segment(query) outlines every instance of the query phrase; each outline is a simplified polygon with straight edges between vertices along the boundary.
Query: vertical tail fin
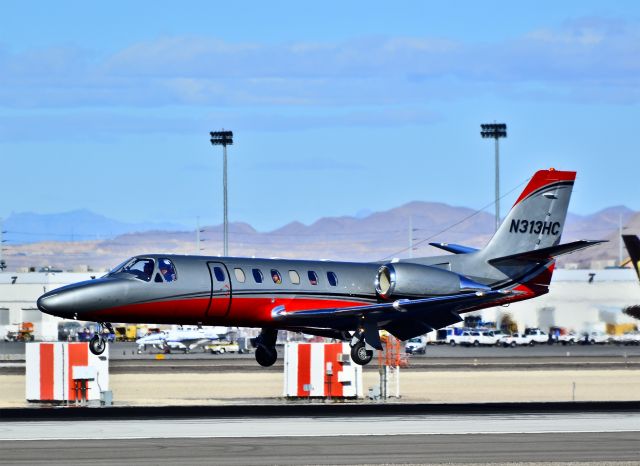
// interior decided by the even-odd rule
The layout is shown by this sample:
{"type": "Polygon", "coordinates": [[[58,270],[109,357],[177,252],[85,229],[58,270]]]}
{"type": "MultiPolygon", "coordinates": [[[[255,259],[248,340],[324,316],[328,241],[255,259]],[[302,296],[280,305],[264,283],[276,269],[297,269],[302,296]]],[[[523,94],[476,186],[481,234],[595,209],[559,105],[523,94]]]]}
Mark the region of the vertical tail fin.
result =
{"type": "Polygon", "coordinates": [[[638,277],[640,280],[640,239],[635,235],[622,235],[623,240],[630,257],[631,263],[632,263],[638,277]]]}
{"type": "Polygon", "coordinates": [[[564,226],[576,172],[570,171],[557,171],[553,169],[537,171],[515,203],[495,234],[481,253],[485,260],[512,255],[554,246],[559,244],[564,226]]]}

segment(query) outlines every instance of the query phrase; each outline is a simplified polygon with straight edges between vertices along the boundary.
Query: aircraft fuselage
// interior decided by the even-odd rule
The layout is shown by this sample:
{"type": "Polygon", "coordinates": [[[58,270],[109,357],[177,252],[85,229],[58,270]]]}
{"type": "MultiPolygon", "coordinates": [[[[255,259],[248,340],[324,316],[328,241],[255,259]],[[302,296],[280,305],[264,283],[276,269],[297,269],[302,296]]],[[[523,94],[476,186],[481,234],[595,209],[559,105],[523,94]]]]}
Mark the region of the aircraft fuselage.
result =
{"type": "Polygon", "coordinates": [[[137,256],[154,261],[154,271],[145,277],[125,272],[117,272],[98,279],[71,285],[54,290],[42,296],[37,305],[47,312],[61,317],[103,322],[222,325],[260,327],[272,324],[272,309],[282,305],[288,311],[356,306],[378,302],[374,282],[380,264],[340,262],[160,255],[137,256]],[[170,260],[175,266],[175,279],[169,282],[162,280],[154,281],[159,275],[158,264],[160,258],[170,260]]]}

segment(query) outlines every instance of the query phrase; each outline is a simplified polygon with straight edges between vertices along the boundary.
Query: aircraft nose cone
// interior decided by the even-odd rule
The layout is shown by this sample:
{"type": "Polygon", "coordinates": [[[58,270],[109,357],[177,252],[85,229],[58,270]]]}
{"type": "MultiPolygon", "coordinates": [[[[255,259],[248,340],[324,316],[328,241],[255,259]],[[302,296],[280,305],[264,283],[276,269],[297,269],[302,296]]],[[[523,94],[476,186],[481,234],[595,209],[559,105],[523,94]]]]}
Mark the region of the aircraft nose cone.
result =
{"type": "Polygon", "coordinates": [[[63,317],[70,315],[69,307],[62,293],[57,293],[53,291],[43,294],[37,301],[37,306],[40,311],[47,314],[63,317]]]}

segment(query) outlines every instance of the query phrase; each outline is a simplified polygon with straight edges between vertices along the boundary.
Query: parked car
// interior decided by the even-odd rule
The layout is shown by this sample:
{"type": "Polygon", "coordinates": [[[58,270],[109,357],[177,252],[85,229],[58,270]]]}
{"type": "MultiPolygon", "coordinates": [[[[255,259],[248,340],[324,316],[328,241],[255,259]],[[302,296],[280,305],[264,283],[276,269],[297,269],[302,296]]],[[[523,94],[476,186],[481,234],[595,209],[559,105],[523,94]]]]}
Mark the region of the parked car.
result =
{"type": "Polygon", "coordinates": [[[459,344],[462,345],[468,338],[471,332],[467,331],[463,331],[461,334],[457,335],[452,333],[448,335],[447,336],[447,343],[451,346],[455,346],[459,344]]]}
{"type": "Polygon", "coordinates": [[[615,342],[619,344],[626,345],[640,345],[640,332],[636,331],[628,332],[615,338],[615,342]]]}
{"type": "Polygon", "coordinates": [[[598,344],[607,344],[611,341],[611,337],[607,334],[603,332],[597,331],[592,331],[590,332],[585,332],[581,340],[583,344],[591,344],[589,345],[598,344]]]}
{"type": "Polygon", "coordinates": [[[549,343],[549,335],[545,332],[537,328],[526,328],[524,334],[527,336],[531,337],[531,344],[538,344],[549,343]]]}
{"type": "Polygon", "coordinates": [[[425,354],[427,345],[427,339],[423,335],[418,337],[412,338],[408,340],[405,346],[405,352],[409,354],[425,354]]]}
{"type": "Polygon", "coordinates": [[[580,339],[580,336],[578,335],[574,332],[570,332],[559,336],[557,341],[563,345],[573,345],[577,343],[580,339]]]}
{"type": "Polygon", "coordinates": [[[240,348],[238,344],[234,342],[216,342],[205,347],[205,350],[209,350],[212,354],[216,354],[233,353],[240,352],[240,348]]]}
{"type": "Polygon", "coordinates": [[[494,335],[493,331],[485,330],[471,330],[473,331],[463,332],[463,337],[460,344],[467,346],[491,346],[496,345],[498,341],[498,337],[494,335]]]}
{"type": "Polygon", "coordinates": [[[531,335],[527,335],[519,333],[512,333],[514,334],[504,336],[500,339],[500,343],[501,343],[503,347],[513,347],[518,346],[531,345],[535,344],[531,335]]]}

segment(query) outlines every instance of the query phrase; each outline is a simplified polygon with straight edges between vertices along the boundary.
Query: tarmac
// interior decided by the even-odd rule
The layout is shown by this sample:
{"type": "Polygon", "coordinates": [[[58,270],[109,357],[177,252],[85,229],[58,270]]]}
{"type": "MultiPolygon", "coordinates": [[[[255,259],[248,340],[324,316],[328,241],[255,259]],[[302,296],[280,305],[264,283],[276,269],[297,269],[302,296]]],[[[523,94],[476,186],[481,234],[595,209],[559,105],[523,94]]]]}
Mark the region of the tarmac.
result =
{"type": "MultiPolygon", "coordinates": [[[[0,464],[182,464],[252,465],[257,464],[474,464],[534,465],[551,463],[625,465],[637,464],[640,453],[640,419],[638,349],[613,347],[572,349],[540,347],[523,349],[477,348],[440,348],[434,358],[415,356],[409,368],[400,370],[400,397],[382,401],[317,401],[284,399],[282,366],[266,370],[256,365],[252,356],[167,355],[163,360],[152,354],[128,358],[126,347],[119,347],[125,354],[111,360],[110,388],[114,397],[114,407],[64,408],[24,402],[25,372],[18,353],[0,364],[0,464]]],[[[363,371],[363,391],[380,383],[375,365],[363,371]]]]}
{"type": "Polygon", "coordinates": [[[0,464],[131,464],[247,464],[486,464],[538,464],[551,463],[636,465],[640,440],[640,405],[635,403],[560,403],[523,405],[421,405],[391,404],[356,406],[334,405],[258,406],[205,408],[110,408],[104,409],[26,410],[30,418],[17,422],[7,410],[0,411],[5,422],[0,421],[0,464]]]}

